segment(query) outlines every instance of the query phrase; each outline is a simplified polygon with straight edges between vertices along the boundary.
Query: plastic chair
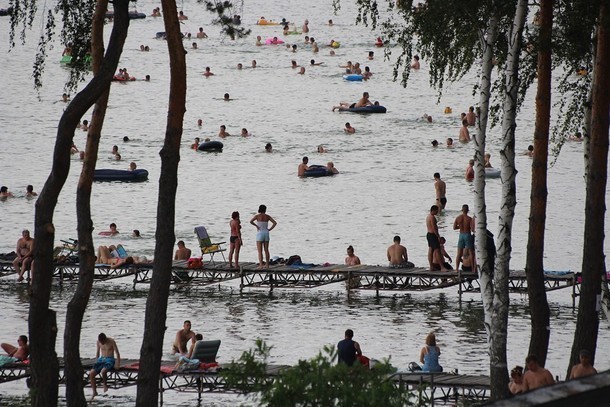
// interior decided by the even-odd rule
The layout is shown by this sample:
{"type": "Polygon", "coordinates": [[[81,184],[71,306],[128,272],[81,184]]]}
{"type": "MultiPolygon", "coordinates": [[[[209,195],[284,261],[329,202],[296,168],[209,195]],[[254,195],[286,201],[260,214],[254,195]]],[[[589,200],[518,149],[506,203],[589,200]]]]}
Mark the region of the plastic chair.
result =
{"type": "Polygon", "coordinates": [[[224,263],[226,263],[226,259],[223,252],[227,250],[220,245],[227,243],[225,242],[217,242],[213,243],[205,227],[203,226],[199,226],[194,229],[197,236],[201,250],[202,256],[209,255],[210,259],[208,263],[216,264],[214,260],[214,256],[216,253],[220,253],[223,259],[224,263]]]}

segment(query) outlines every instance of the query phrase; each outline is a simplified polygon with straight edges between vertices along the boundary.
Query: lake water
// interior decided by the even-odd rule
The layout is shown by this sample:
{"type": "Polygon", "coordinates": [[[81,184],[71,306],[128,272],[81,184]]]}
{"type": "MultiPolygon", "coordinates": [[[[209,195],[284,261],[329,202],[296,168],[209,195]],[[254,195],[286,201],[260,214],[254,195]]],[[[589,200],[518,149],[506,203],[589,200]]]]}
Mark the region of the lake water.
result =
{"type": "MultiPolygon", "coordinates": [[[[431,148],[432,139],[458,138],[460,113],[479,100],[471,91],[477,79],[475,71],[447,89],[439,104],[436,91],[429,87],[427,63],[412,74],[408,89],[391,80],[392,66],[373,45],[378,33],[353,24],[356,8],[345,0],[339,15],[333,15],[331,1],[284,2],[280,11],[275,3],[263,0],[249,1],[236,11],[253,35],[237,42],[222,37],[201,5],[188,0],[181,3],[188,19],[182,31],[196,33],[202,25],[210,39],[187,41],[188,91],[176,208],[176,237],[197,248],[193,227],[204,224],[214,239],[228,240],[231,211],[239,210],[243,224],[242,261],[256,261],[255,229],[247,223],[262,203],[279,223],[271,235],[271,255],[286,257],[298,253],[306,263],[342,263],[347,245],[352,245],[364,264],[384,264],[386,248],[399,233],[415,265],[427,265],[425,217],[434,199],[433,173],[438,171],[447,183],[448,208],[439,219],[440,232],[447,238],[447,249],[454,258],[458,235],[451,227],[464,202],[473,206],[473,185],[463,179],[464,168],[473,154],[473,145],[431,148]],[[254,46],[256,35],[282,37],[280,28],[255,26],[258,17],[310,22],[310,35],[317,39],[321,51],[314,55],[301,36],[287,36],[286,42],[299,44],[296,54],[281,46],[254,46]],[[330,111],[339,101],[354,101],[365,91],[388,108],[387,115],[355,115],[330,111]],[[221,124],[234,136],[245,126],[254,136],[227,138],[221,154],[205,154],[188,149],[195,137],[216,139],[221,124]],[[341,173],[333,178],[299,179],[295,170],[305,154],[314,165],[333,161],[341,173]],[[371,68],[373,79],[365,83],[343,81],[341,65],[350,60],[371,68]],[[307,67],[304,76],[289,67],[292,59],[307,67]],[[326,45],[333,39],[342,43],[333,57],[326,45]],[[341,130],[348,120],[358,130],[351,136],[341,130]],[[236,70],[238,62],[248,67],[255,58],[258,68],[236,70]],[[207,78],[200,75],[208,65],[216,75],[207,78]],[[323,155],[315,151],[320,143],[330,150],[323,155]],[[432,125],[421,119],[424,113],[434,116],[432,125]],[[263,152],[268,141],[273,144],[274,154],[263,152]],[[446,105],[453,107],[453,114],[442,114],[446,105]],[[312,58],[324,65],[309,67],[312,58]],[[224,92],[236,100],[222,101],[224,92]],[[372,49],[375,60],[365,60],[372,49]],[[197,41],[199,50],[188,49],[197,41]],[[325,25],[332,17],[335,26],[325,25]]],[[[488,361],[480,295],[468,294],[460,304],[456,289],[417,293],[382,294],[355,293],[349,300],[341,284],[310,290],[276,290],[272,295],[262,290],[248,290],[240,296],[237,282],[203,289],[171,290],[167,323],[166,350],[184,319],[192,319],[194,330],[223,341],[219,355],[221,363],[237,357],[261,336],[274,346],[271,362],[289,364],[315,355],[324,345],[336,343],[351,326],[366,355],[379,359],[391,356],[393,365],[403,367],[416,358],[426,333],[436,329],[442,351],[441,364],[464,373],[486,374],[488,361]]],[[[164,28],[162,19],[133,20],[120,65],[139,79],[151,74],[151,82],[113,83],[97,168],[126,169],[131,161],[150,172],[150,181],[137,184],[95,183],[92,198],[93,220],[97,231],[106,230],[111,222],[117,223],[121,237],[96,237],[95,245],[122,243],[131,254],[153,256],[160,159],[158,154],[163,142],[167,108],[169,77],[166,43],[152,37],[164,28]],[[118,145],[123,161],[111,160],[111,146],[118,145]],[[133,228],[142,231],[141,239],[130,238],[133,228]],[[151,46],[151,52],[139,52],[140,44],[151,46]]],[[[67,70],[58,63],[63,48],[58,42],[50,53],[39,101],[32,87],[31,68],[41,21],[37,18],[27,43],[8,52],[9,19],[0,18],[0,71],[6,87],[0,98],[0,181],[18,197],[0,203],[0,251],[12,251],[23,227],[33,230],[34,202],[21,197],[29,183],[39,192],[49,173],[57,124],[65,105],[60,101],[67,70]]],[[[545,268],[557,270],[579,270],[582,260],[585,185],[583,175],[582,144],[567,143],[549,175],[545,268]]],[[[141,341],[147,287],[132,290],[130,279],[96,284],[83,327],[81,355],[94,356],[96,335],[102,330],[117,340],[123,358],[137,358],[141,341]]],[[[564,376],[577,314],[571,310],[571,290],[549,293],[553,319],[548,367],[556,375],[564,376]]],[[[516,159],[519,172],[511,270],[524,268],[528,226],[531,159],[520,154],[516,159]]],[[[28,301],[25,285],[16,285],[12,276],[1,280],[3,341],[13,341],[27,329],[28,301]]],[[[509,364],[522,364],[529,339],[529,314],[526,296],[511,295],[509,335],[509,364]]],[[[76,238],[75,193],[81,162],[75,157],[55,215],[56,239],[76,238]]],[[[516,150],[524,152],[533,139],[534,107],[532,91],[518,118],[516,150]]],[[[501,180],[489,180],[487,189],[489,229],[496,234],[501,194],[501,180]]],[[[66,305],[74,291],[70,285],[52,293],[52,307],[58,310],[58,325],[63,332],[66,305]]],[[[136,389],[116,390],[101,398],[100,405],[133,404],[136,389]]],[[[26,391],[24,381],[0,385],[0,404],[10,404],[26,391]]],[[[500,130],[492,129],[487,140],[493,163],[499,165],[500,130]]],[[[196,397],[168,392],[164,396],[167,405],[195,404],[196,397]]],[[[608,369],[610,352],[602,347],[597,352],[597,369],[608,369]]],[[[233,405],[235,396],[208,396],[205,404],[233,405]]],[[[138,10],[150,14],[157,2],[139,1],[138,10]]],[[[607,324],[602,322],[599,342],[606,343],[610,337],[607,324]]],[[[86,133],[77,129],[75,143],[81,149],[85,146],[86,133]]],[[[61,334],[56,348],[63,353],[61,334]]]]}

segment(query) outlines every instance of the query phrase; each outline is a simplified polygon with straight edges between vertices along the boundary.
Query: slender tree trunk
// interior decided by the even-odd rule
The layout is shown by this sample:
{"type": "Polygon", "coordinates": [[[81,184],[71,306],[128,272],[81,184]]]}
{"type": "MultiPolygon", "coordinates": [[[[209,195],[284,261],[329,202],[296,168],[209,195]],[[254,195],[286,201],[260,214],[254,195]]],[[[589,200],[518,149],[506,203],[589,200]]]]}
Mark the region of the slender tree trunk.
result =
{"type": "Polygon", "coordinates": [[[596,57],[593,73],[591,128],[588,171],[586,177],[585,220],[582,272],[582,280],[577,322],[568,370],[568,375],[572,365],[578,362],[578,355],[581,349],[589,350],[594,360],[597,343],[599,324],[599,305],[602,277],[605,272],[605,256],[604,252],[605,206],[607,178],[607,168],[609,141],[609,122],[608,113],[610,105],[610,79],[608,75],[610,68],[610,1],[602,1],[600,7],[596,57]]]}
{"type": "MultiPolygon", "coordinates": [[[[488,258],[487,245],[487,220],[485,190],[486,186],[485,171],[483,162],[486,146],[486,133],[489,111],[491,92],[494,46],[498,33],[498,17],[493,16],[490,21],[486,32],[481,33],[481,44],[483,51],[482,66],[480,82],[480,96],[477,126],[477,133],[474,138],[475,146],[475,164],[476,174],[474,183],[475,187],[474,206],[476,217],[476,261],[482,300],[484,309],[484,320],[489,348],[491,349],[493,337],[491,329],[493,313],[493,296],[494,292],[493,279],[493,259],[488,258]]],[[[492,359],[490,357],[490,368],[492,359]]]]}
{"type": "Polygon", "coordinates": [[[175,222],[175,198],[178,181],[177,176],[178,165],[180,157],[179,153],[185,109],[186,93],[186,71],[185,52],[183,47],[175,0],[162,0],[162,6],[170,60],[170,87],[169,106],[164,146],[160,153],[162,162],[159,186],[154,272],[152,277],[146,309],[144,335],[140,355],[140,369],[136,405],[143,407],[155,406],[158,402],[158,384],[171,275],[172,255],[175,238],[174,230],[175,222]]]}
{"type": "Polygon", "coordinates": [[[519,82],[518,71],[523,30],[527,13],[527,0],[519,0],[508,40],[508,53],[505,72],[506,88],[504,99],[502,127],[502,146],[500,152],[501,161],[502,201],[499,219],[498,248],[494,276],[494,290],[493,313],[491,324],[490,368],[492,398],[497,399],[508,397],[508,376],[506,352],[507,346],[507,333],[509,298],[508,291],[508,284],[511,250],[512,226],[516,201],[516,188],[515,179],[517,172],[515,165],[515,138],[517,99],[519,82]]]}
{"type": "MultiPolygon", "coordinates": [[[[57,405],[59,367],[55,347],[57,328],[55,321],[55,311],[48,308],[54,267],[53,260],[54,230],[53,217],[58,197],[66,180],[70,166],[70,153],[75,129],[81,118],[107,88],[118,64],[120,53],[112,53],[102,64],[99,75],[95,76],[82,91],[78,93],[67,107],[59,121],[51,171],[36,203],[35,224],[35,240],[34,257],[37,273],[32,283],[29,317],[29,330],[31,341],[32,406],[48,407],[57,405]]],[[[109,49],[115,48],[117,41],[124,43],[127,30],[121,27],[128,25],[127,8],[128,0],[116,0],[114,4],[122,4],[117,10],[125,10],[115,21],[109,44],[109,49]]]]}
{"type": "Polygon", "coordinates": [[[551,80],[552,76],[551,55],[551,34],[553,19],[553,0],[541,0],[540,5],[541,24],[539,28],[539,39],[537,77],[536,116],[534,135],[534,152],[532,164],[532,182],[531,189],[529,227],[526,266],[526,273],[531,320],[531,333],[529,353],[537,356],[540,363],[544,366],[547,354],[550,334],[550,312],[546,296],[543,261],[547,199],[547,174],[549,134],[551,107],[551,80]]]}
{"type": "MultiPolygon", "coordinates": [[[[83,406],[87,404],[83,389],[83,368],[80,358],[80,346],[82,319],[89,301],[93,281],[95,258],[92,235],[93,225],[91,219],[90,203],[91,189],[96,162],[100,136],[105,115],[110,87],[110,81],[108,81],[106,88],[96,103],[93,113],[85,151],[85,158],[77,190],[77,206],[79,259],[80,267],[79,280],[74,295],[67,308],[66,323],[64,334],[64,350],[66,386],[66,397],[68,406],[83,406]]],[[[103,29],[108,0],[101,0],[97,2],[92,27],[92,55],[94,75],[98,75],[104,56],[103,29]]],[[[119,40],[114,42],[108,50],[108,55],[121,55],[129,24],[128,11],[128,1],[114,1],[115,21],[113,30],[125,30],[121,34],[119,40]]],[[[118,57],[117,62],[112,70],[114,72],[118,64],[118,57]]]]}

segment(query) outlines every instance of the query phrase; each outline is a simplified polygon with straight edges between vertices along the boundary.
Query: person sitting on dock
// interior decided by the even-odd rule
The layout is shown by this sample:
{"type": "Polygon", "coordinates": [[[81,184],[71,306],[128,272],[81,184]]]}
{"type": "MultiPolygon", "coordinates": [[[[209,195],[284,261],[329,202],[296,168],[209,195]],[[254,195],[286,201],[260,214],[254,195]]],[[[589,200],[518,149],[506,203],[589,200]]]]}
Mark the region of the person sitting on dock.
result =
{"type": "Polygon", "coordinates": [[[516,394],[523,393],[523,366],[516,366],[511,370],[510,375],[511,379],[509,383],[509,390],[512,394],[516,394]]]}
{"type": "Polygon", "coordinates": [[[187,356],[188,359],[191,359],[195,348],[198,341],[204,340],[203,339],[203,335],[198,333],[198,334],[195,335],[195,342],[192,342],[187,356]]]}
{"type": "Polygon", "coordinates": [[[359,343],[353,340],[354,332],[350,329],[345,330],[345,338],[339,342],[337,346],[338,354],[338,363],[344,363],[348,366],[352,366],[357,359],[357,357],[362,355],[362,352],[359,343]]]}
{"type": "Polygon", "coordinates": [[[406,247],[400,244],[401,240],[400,236],[396,235],[393,240],[394,243],[388,247],[387,252],[387,256],[389,263],[389,268],[413,268],[414,264],[408,261],[408,255],[406,247]]]}
{"type": "Polygon", "coordinates": [[[18,239],[16,246],[16,257],[12,264],[14,269],[18,274],[18,283],[24,280],[24,275],[26,271],[31,269],[33,261],[33,257],[34,239],[30,237],[30,232],[25,228],[22,232],[22,237],[18,239]]]}
{"type": "Polygon", "coordinates": [[[597,374],[597,370],[592,366],[591,361],[591,353],[587,350],[584,349],[580,351],[579,356],[580,363],[573,366],[571,370],[569,379],[574,379],[578,378],[592,375],[597,374]]]}
{"type": "Polygon", "coordinates": [[[349,245],[347,249],[347,256],[345,259],[345,264],[349,266],[353,266],[362,264],[361,263],[359,257],[354,254],[354,249],[352,245],[349,245]]]}
{"type": "Polygon", "coordinates": [[[18,346],[16,347],[10,344],[6,343],[2,343],[0,346],[5,351],[8,356],[14,358],[14,361],[25,361],[29,357],[29,353],[28,338],[24,335],[20,335],[17,340],[18,346]]]}
{"type": "Polygon", "coordinates": [[[187,355],[187,344],[190,338],[193,344],[196,342],[196,337],[195,333],[191,329],[191,323],[189,320],[185,320],[183,325],[183,329],[180,329],[177,333],[173,344],[171,353],[174,354],[178,353],[181,355],[187,355]]]}
{"type": "Polygon", "coordinates": [[[106,336],[104,333],[100,333],[98,337],[96,355],[97,360],[90,372],[90,381],[92,389],[92,394],[91,401],[97,395],[95,375],[101,374],[103,383],[104,392],[108,392],[107,377],[107,372],[115,369],[119,369],[121,359],[118,347],[114,339],[106,336]]]}
{"type": "Polygon", "coordinates": [[[184,241],[180,240],[177,244],[178,248],[175,253],[174,261],[175,260],[188,260],[191,256],[191,249],[186,248],[184,241]]]}
{"type": "Polygon", "coordinates": [[[539,365],[538,358],[534,355],[529,355],[526,359],[526,365],[528,369],[523,376],[523,388],[525,392],[549,385],[553,384],[554,380],[552,375],[550,371],[539,365]]]}
{"type": "MultiPolygon", "coordinates": [[[[441,257],[443,260],[443,267],[449,270],[452,270],[453,268],[450,264],[452,260],[450,256],[445,249],[444,244],[445,246],[446,240],[444,237],[440,237],[440,247],[441,257]],[[449,261],[444,261],[446,259],[449,261]]],[[[442,266],[434,262],[433,266],[434,266],[435,270],[440,270],[442,266]]]]}
{"type": "Polygon", "coordinates": [[[440,349],[437,345],[435,335],[432,331],[430,334],[428,334],[425,340],[425,346],[421,348],[420,357],[420,362],[423,363],[422,371],[426,372],[435,373],[439,373],[443,371],[443,367],[439,364],[438,360],[441,353],[440,349]]]}

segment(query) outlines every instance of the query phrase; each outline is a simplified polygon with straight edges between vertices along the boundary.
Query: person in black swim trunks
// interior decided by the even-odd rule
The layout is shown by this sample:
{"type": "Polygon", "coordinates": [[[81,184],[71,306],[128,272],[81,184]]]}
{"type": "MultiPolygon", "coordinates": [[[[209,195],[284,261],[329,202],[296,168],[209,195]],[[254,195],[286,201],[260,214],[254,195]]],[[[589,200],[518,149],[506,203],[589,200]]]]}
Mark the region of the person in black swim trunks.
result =
{"type": "Polygon", "coordinates": [[[440,271],[448,271],[444,264],[441,252],[440,239],[438,231],[437,221],[435,215],[437,215],[439,211],[439,207],[436,205],[432,205],[429,213],[426,218],[427,235],[426,236],[429,248],[428,252],[428,256],[430,271],[435,271],[434,263],[441,265],[440,271]]]}
{"type": "Polygon", "coordinates": [[[447,202],[446,195],[446,183],[443,181],[441,179],[440,173],[436,172],[433,177],[434,177],[434,183],[436,195],[436,202],[440,209],[444,209],[447,202]]]}

